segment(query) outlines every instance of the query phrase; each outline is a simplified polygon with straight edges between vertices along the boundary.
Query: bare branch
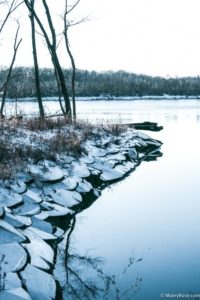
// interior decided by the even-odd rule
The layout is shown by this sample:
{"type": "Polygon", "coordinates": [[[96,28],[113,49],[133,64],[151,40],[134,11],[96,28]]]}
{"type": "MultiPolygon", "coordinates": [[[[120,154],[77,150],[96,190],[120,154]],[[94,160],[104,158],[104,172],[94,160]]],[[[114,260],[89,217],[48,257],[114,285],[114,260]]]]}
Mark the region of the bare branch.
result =
{"type": "Polygon", "coordinates": [[[68,27],[70,27],[84,23],[88,21],[89,21],[89,16],[88,16],[86,17],[85,17],[81,19],[80,20],[75,22],[71,21],[68,23],[68,27]]]}
{"type": "MultiPolygon", "coordinates": [[[[5,17],[1,25],[0,29],[0,33],[1,33],[10,15],[24,2],[22,1],[18,3],[16,2],[19,0],[13,0],[11,3],[11,4],[5,17]]],[[[1,2],[0,4],[4,4],[4,2],[1,2]]]]}
{"type": "Polygon", "coordinates": [[[75,4],[73,5],[72,6],[68,11],[67,8],[67,0],[66,3],[66,8],[67,14],[68,14],[73,11],[80,1],[81,0],[77,0],[75,4]]]}
{"type": "Polygon", "coordinates": [[[24,0],[24,2],[29,10],[33,15],[37,22],[43,34],[43,35],[45,38],[47,45],[48,49],[50,50],[52,46],[50,40],[44,27],[42,23],[37,15],[35,11],[36,10],[32,8],[31,4],[28,0],[24,0]]]}

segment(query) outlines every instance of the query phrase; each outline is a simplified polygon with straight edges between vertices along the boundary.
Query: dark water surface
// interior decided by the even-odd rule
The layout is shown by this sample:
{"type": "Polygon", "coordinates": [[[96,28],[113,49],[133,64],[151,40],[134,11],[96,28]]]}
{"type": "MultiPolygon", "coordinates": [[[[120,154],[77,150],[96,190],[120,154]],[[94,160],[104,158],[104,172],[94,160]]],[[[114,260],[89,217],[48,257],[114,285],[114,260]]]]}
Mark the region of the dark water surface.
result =
{"type": "MultiPolygon", "coordinates": [[[[200,294],[200,181],[199,177],[200,167],[200,101],[137,101],[137,103],[127,102],[96,104],[85,107],[98,117],[113,118],[119,117],[135,121],[155,121],[164,126],[164,130],[158,133],[149,132],[150,135],[160,140],[164,143],[162,147],[163,156],[154,162],[144,162],[128,177],[122,182],[115,184],[103,191],[101,197],[88,209],[77,216],[76,226],[72,236],[72,251],[92,257],[102,257],[104,262],[100,267],[106,275],[115,275],[116,287],[110,285],[108,294],[105,299],[123,299],[152,300],[161,299],[160,294],[176,294],[180,293],[191,294],[200,294]],[[128,264],[130,258],[134,259],[133,263],[128,264]],[[117,294],[115,288],[120,289],[117,294]],[[137,282],[139,288],[137,292],[137,282]]],[[[98,283],[99,277],[97,273],[91,271],[90,266],[85,269],[85,279],[90,277],[98,283]]],[[[104,299],[105,292],[101,292],[98,299],[104,299]]]]}

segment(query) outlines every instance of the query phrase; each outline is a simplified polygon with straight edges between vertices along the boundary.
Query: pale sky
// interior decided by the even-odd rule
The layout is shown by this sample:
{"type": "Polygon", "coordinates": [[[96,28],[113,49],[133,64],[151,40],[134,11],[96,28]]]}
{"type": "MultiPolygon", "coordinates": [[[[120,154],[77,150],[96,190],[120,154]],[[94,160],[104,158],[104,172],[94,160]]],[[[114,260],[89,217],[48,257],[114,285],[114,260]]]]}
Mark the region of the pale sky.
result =
{"type": "MultiPolygon", "coordinates": [[[[76,63],[77,68],[82,69],[101,71],[112,70],[124,70],[135,73],[140,73],[152,75],[171,76],[191,76],[200,75],[200,0],[92,0],[82,0],[74,15],[77,19],[80,17],[89,15],[89,21],[73,28],[70,32],[70,40],[76,63]]],[[[21,12],[20,19],[23,25],[21,29],[21,33],[23,40],[17,60],[17,65],[32,65],[32,54],[31,50],[29,20],[26,20],[24,12],[21,12]]],[[[0,38],[0,65],[4,65],[9,63],[11,52],[10,52],[13,33],[11,29],[17,25],[8,25],[5,29],[4,34],[0,38]]],[[[40,62],[40,67],[52,66],[46,50],[41,40],[39,44],[40,62]]],[[[60,47],[58,51],[62,59],[62,63],[64,67],[68,67],[69,63],[64,50],[60,47]]],[[[57,25],[60,21],[59,12],[59,4],[63,0],[58,0],[51,3],[57,16],[57,25]]]]}

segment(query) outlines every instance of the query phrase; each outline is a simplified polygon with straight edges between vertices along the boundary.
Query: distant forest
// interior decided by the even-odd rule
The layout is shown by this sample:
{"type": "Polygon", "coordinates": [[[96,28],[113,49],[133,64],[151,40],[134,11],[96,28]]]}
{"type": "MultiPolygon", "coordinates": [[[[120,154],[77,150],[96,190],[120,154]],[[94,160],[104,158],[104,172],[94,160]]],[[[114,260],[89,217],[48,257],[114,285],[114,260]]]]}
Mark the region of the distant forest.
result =
{"type": "MultiPolygon", "coordinates": [[[[76,96],[94,96],[94,97],[103,95],[116,96],[147,96],[145,95],[154,96],[152,95],[161,96],[166,94],[169,95],[177,95],[196,96],[200,95],[200,77],[165,78],[159,77],[153,77],[144,75],[140,75],[123,71],[119,71],[115,72],[111,71],[104,72],[100,72],[81,70],[76,70],[76,96]]],[[[33,68],[25,67],[16,67],[12,73],[12,78],[9,82],[7,97],[12,98],[35,97],[36,95],[35,87],[34,70],[33,68]]],[[[53,69],[48,68],[44,68],[40,70],[42,96],[45,97],[57,96],[58,90],[54,72],[53,69]]],[[[67,69],[64,72],[69,90],[69,94],[71,94],[71,70],[67,69]]],[[[0,86],[4,81],[8,70],[2,68],[0,71],[0,86]]]]}

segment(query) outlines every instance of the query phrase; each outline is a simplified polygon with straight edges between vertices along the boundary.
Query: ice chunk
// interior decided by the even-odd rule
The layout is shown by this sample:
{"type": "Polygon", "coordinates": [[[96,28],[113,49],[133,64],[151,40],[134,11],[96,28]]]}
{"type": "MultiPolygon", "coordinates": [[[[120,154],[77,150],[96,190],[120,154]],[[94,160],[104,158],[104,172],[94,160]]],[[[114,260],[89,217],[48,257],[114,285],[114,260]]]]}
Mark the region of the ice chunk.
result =
{"type": "Polygon", "coordinates": [[[55,299],[56,290],[56,286],[55,281],[51,275],[35,267],[28,264],[24,270],[20,273],[21,275],[24,280],[26,288],[27,288],[28,292],[33,299],[55,299]]]}
{"type": "Polygon", "coordinates": [[[53,198],[54,202],[60,205],[62,205],[66,207],[71,207],[78,204],[82,199],[81,195],[77,192],[75,191],[71,191],[60,189],[59,189],[54,192],[53,192],[49,195],[53,198]]]}
{"type": "Polygon", "coordinates": [[[33,203],[32,200],[26,199],[25,203],[24,203],[15,209],[13,210],[14,214],[16,214],[22,216],[31,216],[36,214],[40,212],[40,207],[37,203],[33,203]]]}
{"type": "Polygon", "coordinates": [[[25,265],[27,261],[27,254],[23,247],[17,243],[13,242],[9,242],[11,243],[2,244],[1,242],[0,252],[1,270],[1,271],[5,273],[12,272],[16,272],[22,269],[25,265]]]}
{"type": "Polygon", "coordinates": [[[22,195],[17,194],[12,192],[7,189],[0,187],[0,207],[7,206],[7,207],[11,207],[16,205],[22,202],[23,200],[21,196],[22,195]]]}
{"type": "Polygon", "coordinates": [[[20,243],[25,241],[26,239],[24,235],[19,232],[19,230],[15,229],[12,225],[3,220],[0,220],[0,244],[4,244],[7,243],[9,244],[13,242],[13,243],[15,242],[20,243]]]}
{"type": "Polygon", "coordinates": [[[24,236],[25,235],[29,238],[30,242],[31,243],[23,244],[23,245],[25,248],[31,251],[31,253],[34,253],[34,255],[39,256],[48,262],[52,264],[53,264],[54,253],[52,249],[46,242],[41,239],[39,235],[27,228],[23,232],[24,236]]]}
{"type": "Polygon", "coordinates": [[[29,200],[33,201],[33,203],[38,203],[42,202],[42,200],[40,196],[39,197],[38,193],[36,193],[30,190],[27,190],[26,193],[23,194],[23,197],[24,201],[29,200]]]}

